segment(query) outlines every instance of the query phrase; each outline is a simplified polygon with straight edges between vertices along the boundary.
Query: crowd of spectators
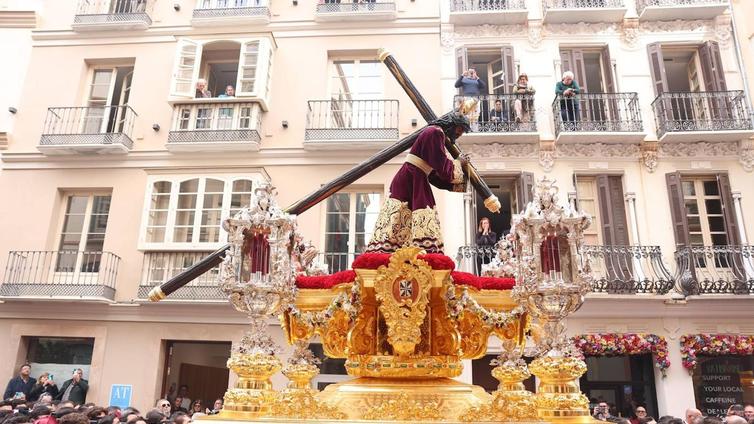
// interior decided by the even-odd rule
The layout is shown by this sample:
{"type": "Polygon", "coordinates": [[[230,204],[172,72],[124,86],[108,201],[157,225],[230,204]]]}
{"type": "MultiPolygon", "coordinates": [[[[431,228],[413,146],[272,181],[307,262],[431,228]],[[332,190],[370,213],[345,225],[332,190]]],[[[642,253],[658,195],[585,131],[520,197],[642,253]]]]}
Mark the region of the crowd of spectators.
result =
{"type": "Polygon", "coordinates": [[[31,378],[31,365],[25,364],[19,368],[18,375],[8,382],[3,399],[0,403],[0,424],[181,424],[189,424],[198,416],[218,414],[223,406],[223,399],[217,399],[210,405],[205,403],[200,399],[191,400],[188,396],[188,386],[182,386],[176,394],[157,401],[154,408],[141,411],[133,407],[122,408],[115,406],[106,407],[86,402],[88,383],[83,377],[83,372],[80,368],[73,371],[71,378],[66,380],[59,389],[50,374],[44,373],[37,379],[31,378]]]}
{"type": "Polygon", "coordinates": [[[601,401],[594,408],[593,413],[593,417],[598,420],[621,424],[754,424],[754,405],[749,404],[745,405],[737,404],[731,405],[727,410],[726,417],[712,416],[713,415],[706,416],[698,409],[694,408],[690,408],[685,411],[684,417],[677,417],[669,415],[662,416],[657,419],[648,415],[645,407],[640,405],[633,409],[633,417],[622,417],[616,416],[611,413],[611,409],[607,402],[601,401]]]}

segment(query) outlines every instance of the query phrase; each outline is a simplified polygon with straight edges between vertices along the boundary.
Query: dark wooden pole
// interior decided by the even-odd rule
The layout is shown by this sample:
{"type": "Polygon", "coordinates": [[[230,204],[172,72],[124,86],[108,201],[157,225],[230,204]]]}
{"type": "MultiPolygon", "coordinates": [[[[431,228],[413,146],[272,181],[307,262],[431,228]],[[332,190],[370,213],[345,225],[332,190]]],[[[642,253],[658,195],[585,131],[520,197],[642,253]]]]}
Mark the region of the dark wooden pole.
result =
{"type": "MultiPolygon", "coordinates": [[[[398,82],[412,101],[424,119],[428,122],[434,121],[438,118],[427,102],[406,74],[392,55],[387,51],[383,49],[379,53],[379,58],[393,75],[398,82]]],[[[490,188],[471,164],[467,163],[463,170],[468,177],[471,184],[480,197],[484,200],[484,204],[487,209],[494,213],[498,213],[501,206],[498,199],[492,192],[490,188]]],[[[446,137],[445,143],[446,148],[453,158],[458,158],[462,153],[460,149],[456,144],[446,137]]]]}

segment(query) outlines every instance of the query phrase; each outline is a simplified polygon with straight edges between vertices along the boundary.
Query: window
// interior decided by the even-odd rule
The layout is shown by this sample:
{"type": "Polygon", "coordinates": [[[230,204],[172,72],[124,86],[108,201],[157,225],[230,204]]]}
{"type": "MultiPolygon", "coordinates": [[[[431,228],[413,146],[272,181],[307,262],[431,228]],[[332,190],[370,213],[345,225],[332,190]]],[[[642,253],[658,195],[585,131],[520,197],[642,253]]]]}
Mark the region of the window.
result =
{"type": "Polygon", "coordinates": [[[691,245],[701,246],[708,245],[728,245],[725,221],[722,208],[722,198],[716,178],[689,178],[682,180],[682,188],[685,208],[688,225],[689,238],[691,245]]]}
{"type": "Polygon", "coordinates": [[[343,192],[336,193],[328,198],[326,204],[325,231],[325,262],[329,267],[329,272],[336,272],[348,269],[355,256],[364,251],[373,231],[379,212],[381,195],[379,191],[366,191],[343,192]]]}
{"type": "Polygon", "coordinates": [[[98,272],[104,243],[111,198],[109,194],[70,194],[66,196],[66,205],[61,232],[58,245],[58,255],[55,272],[98,272]]]}
{"type": "Polygon", "coordinates": [[[28,347],[26,362],[32,366],[33,377],[45,372],[50,373],[49,378],[57,383],[59,388],[64,381],[70,378],[74,369],[82,368],[84,380],[90,378],[89,372],[92,361],[93,350],[95,338],[55,337],[35,337],[24,337],[28,347]]]}
{"type": "Polygon", "coordinates": [[[487,92],[483,92],[479,94],[504,94],[512,92],[512,87],[516,82],[518,66],[514,59],[513,50],[512,46],[500,46],[502,47],[479,48],[461,48],[457,50],[457,77],[461,76],[463,72],[471,68],[475,69],[480,79],[485,83],[487,92]]]}
{"type": "Polygon", "coordinates": [[[586,245],[599,245],[602,243],[600,231],[599,230],[600,226],[598,210],[598,202],[596,184],[593,177],[578,177],[576,185],[578,200],[578,209],[591,215],[592,217],[592,224],[588,229],[584,230],[584,241],[586,245]]]}
{"type": "Polygon", "coordinates": [[[598,402],[607,402],[611,409],[611,413],[616,416],[631,417],[634,405],[644,405],[649,416],[657,417],[658,412],[655,387],[653,359],[651,354],[638,355],[607,357],[598,357],[590,356],[585,358],[587,363],[587,372],[580,378],[580,385],[582,392],[590,399],[590,412],[598,402]]]}
{"type": "Polygon", "coordinates": [[[594,93],[614,93],[616,90],[613,75],[613,67],[608,48],[608,46],[593,48],[560,48],[561,67],[562,72],[569,71],[573,72],[576,80],[583,92],[594,93]]]}
{"type": "Polygon", "coordinates": [[[144,229],[142,233],[142,248],[162,248],[171,246],[185,249],[194,246],[200,249],[219,243],[224,240],[225,235],[221,225],[223,220],[250,204],[253,190],[261,180],[257,178],[239,177],[180,177],[162,178],[155,176],[148,186],[147,193],[149,206],[144,219],[144,229]]]}
{"type": "Polygon", "coordinates": [[[87,93],[86,114],[83,118],[83,124],[82,133],[91,134],[115,132],[123,132],[127,116],[125,108],[129,100],[134,66],[123,66],[121,67],[95,67],[91,69],[91,77],[87,93]]]}
{"type": "Polygon", "coordinates": [[[246,129],[258,129],[261,116],[260,105],[248,103],[230,103],[194,104],[183,104],[176,106],[175,120],[173,128],[178,131],[198,131],[207,130],[216,131],[246,129]]]}
{"type": "Polygon", "coordinates": [[[592,225],[585,232],[585,242],[589,245],[625,246],[630,244],[628,232],[628,223],[626,218],[625,203],[621,175],[600,175],[586,176],[576,175],[574,178],[577,191],[577,208],[589,213],[593,218],[592,225]]]}
{"type": "MultiPolygon", "coordinates": [[[[196,93],[196,82],[200,77],[208,82],[207,88],[215,97],[223,93],[229,84],[235,88],[235,97],[266,97],[269,89],[269,73],[272,57],[272,47],[269,39],[239,40],[223,40],[201,41],[185,39],[179,39],[173,73],[171,96],[194,98],[196,93]]],[[[243,7],[231,2],[227,7],[243,7]]]]}
{"type": "Polygon", "coordinates": [[[384,82],[381,62],[372,60],[349,60],[335,59],[331,61],[330,103],[328,112],[330,125],[333,128],[381,128],[385,126],[383,119],[386,113],[383,99],[384,89],[384,82]]]}

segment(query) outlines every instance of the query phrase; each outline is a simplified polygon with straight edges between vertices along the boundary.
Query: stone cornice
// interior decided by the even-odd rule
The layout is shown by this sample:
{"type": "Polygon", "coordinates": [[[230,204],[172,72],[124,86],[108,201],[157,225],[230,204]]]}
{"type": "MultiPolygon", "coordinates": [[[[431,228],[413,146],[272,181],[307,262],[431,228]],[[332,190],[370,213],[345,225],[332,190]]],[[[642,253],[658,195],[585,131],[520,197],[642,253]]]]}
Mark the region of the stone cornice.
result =
{"type": "Polygon", "coordinates": [[[36,25],[36,12],[33,10],[24,10],[20,11],[16,10],[0,10],[0,28],[34,28],[36,25]]]}

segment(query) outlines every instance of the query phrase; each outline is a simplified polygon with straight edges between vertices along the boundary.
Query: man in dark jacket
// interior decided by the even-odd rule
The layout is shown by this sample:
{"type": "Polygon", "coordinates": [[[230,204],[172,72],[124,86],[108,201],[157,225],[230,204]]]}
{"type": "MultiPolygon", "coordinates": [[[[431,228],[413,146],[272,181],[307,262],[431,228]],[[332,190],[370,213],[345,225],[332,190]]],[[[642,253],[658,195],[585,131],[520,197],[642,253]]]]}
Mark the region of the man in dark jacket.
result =
{"type": "Polygon", "coordinates": [[[19,375],[11,379],[6,387],[3,397],[3,399],[19,398],[19,397],[22,392],[24,400],[29,397],[32,387],[36,384],[36,380],[30,377],[31,367],[29,364],[23,364],[19,370],[19,375]]]}
{"type": "Polygon", "coordinates": [[[87,391],[88,391],[88,381],[83,378],[83,369],[76,369],[73,374],[71,379],[65,381],[60,389],[56,399],[63,401],[70,401],[77,405],[81,405],[85,403],[87,391]]]}

